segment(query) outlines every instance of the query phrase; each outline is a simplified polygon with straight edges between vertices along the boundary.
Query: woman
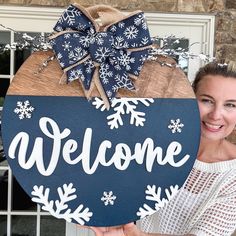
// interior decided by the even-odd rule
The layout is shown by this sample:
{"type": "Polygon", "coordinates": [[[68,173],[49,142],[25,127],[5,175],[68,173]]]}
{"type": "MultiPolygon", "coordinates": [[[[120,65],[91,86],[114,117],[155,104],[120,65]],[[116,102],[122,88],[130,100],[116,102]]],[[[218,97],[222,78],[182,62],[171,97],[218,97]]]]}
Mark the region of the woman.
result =
{"type": "Polygon", "coordinates": [[[231,235],[236,228],[236,146],[225,139],[233,130],[236,124],[236,67],[233,63],[225,64],[218,64],[216,62],[208,64],[199,70],[194,81],[193,86],[198,101],[201,121],[201,138],[199,151],[197,159],[189,176],[184,185],[178,193],[176,197],[160,210],[151,216],[142,220],[140,225],[141,231],[132,223],[120,227],[106,228],[97,228],[91,227],[98,236],[140,236],[151,235],[155,236],[162,235],[197,235],[222,236],[231,235]]]}

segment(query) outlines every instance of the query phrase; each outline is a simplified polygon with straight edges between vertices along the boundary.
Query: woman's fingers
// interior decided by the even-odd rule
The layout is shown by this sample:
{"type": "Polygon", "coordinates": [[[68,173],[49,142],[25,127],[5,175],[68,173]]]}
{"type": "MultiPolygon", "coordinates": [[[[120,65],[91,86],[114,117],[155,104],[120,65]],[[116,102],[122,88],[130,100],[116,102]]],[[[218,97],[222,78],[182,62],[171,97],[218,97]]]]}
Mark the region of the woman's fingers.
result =
{"type": "Polygon", "coordinates": [[[133,222],[131,223],[129,223],[123,226],[124,234],[126,236],[142,236],[142,233],[133,222]]]}

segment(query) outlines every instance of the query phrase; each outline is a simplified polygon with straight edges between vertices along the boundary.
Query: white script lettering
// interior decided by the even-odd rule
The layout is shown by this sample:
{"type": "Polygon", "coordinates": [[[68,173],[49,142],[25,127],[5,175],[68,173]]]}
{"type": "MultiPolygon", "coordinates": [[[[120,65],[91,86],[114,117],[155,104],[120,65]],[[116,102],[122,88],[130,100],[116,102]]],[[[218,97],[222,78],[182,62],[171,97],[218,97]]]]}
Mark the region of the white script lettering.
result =
{"type": "Polygon", "coordinates": [[[168,164],[174,167],[179,167],[185,164],[190,157],[188,154],[178,161],[174,158],[181,153],[182,149],[181,144],[175,141],[171,142],[168,146],[165,155],[163,155],[163,151],[161,147],[154,147],[154,141],[150,138],[146,138],[143,143],[136,143],[134,148],[133,155],[129,146],[124,143],[119,143],[115,146],[113,155],[109,158],[107,158],[106,151],[112,148],[112,144],[111,141],[107,140],[102,141],[98,149],[96,157],[91,164],[91,156],[90,152],[92,143],[93,132],[91,128],[87,128],[84,134],[81,153],[74,158],[71,157],[72,153],[76,155],[76,151],[78,151],[78,141],[69,138],[62,146],[62,140],[66,138],[70,135],[71,131],[67,128],[61,131],[57,124],[53,119],[46,117],[42,117],[39,121],[39,127],[44,135],[52,140],[52,148],[49,160],[49,164],[45,168],[44,155],[44,141],[43,137],[36,137],[34,143],[31,154],[27,156],[30,138],[28,133],[24,132],[18,133],[13,139],[9,147],[8,154],[11,159],[18,158],[19,165],[24,169],[30,169],[35,165],[41,175],[50,176],[56,169],[61,153],[65,162],[70,165],[81,163],[85,173],[92,174],[95,172],[99,165],[106,166],[114,165],[119,170],[125,170],[128,168],[131,161],[136,161],[137,164],[142,165],[146,160],[146,170],[151,173],[155,160],[158,165],[164,165],[168,164]]]}

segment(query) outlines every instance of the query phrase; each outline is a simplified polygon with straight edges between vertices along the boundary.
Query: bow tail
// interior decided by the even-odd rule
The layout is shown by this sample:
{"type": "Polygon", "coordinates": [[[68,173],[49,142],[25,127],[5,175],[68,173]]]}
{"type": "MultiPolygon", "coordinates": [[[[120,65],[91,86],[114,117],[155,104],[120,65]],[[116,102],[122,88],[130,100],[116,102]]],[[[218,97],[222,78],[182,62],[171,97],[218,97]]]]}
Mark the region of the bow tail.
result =
{"type": "Polygon", "coordinates": [[[92,84],[92,80],[96,71],[96,69],[91,59],[89,57],[84,63],[78,64],[73,67],[66,70],[65,71],[65,76],[67,79],[67,83],[71,82],[75,80],[79,80],[81,83],[83,90],[84,93],[87,99],[90,99],[90,95],[92,90],[93,85],[92,84]]]}
{"type": "Polygon", "coordinates": [[[119,88],[124,88],[130,90],[135,90],[134,84],[133,83],[128,76],[128,74],[123,70],[117,71],[114,67],[109,64],[105,63],[102,63],[99,68],[95,71],[96,76],[94,79],[97,88],[107,108],[109,109],[111,101],[115,97],[117,92],[119,88]]]}
{"type": "Polygon", "coordinates": [[[130,58],[135,58],[135,59],[134,63],[130,63],[129,66],[129,68],[127,70],[128,74],[132,77],[138,77],[142,69],[144,63],[147,59],[149,54],[149,48],[148,48],[146,49],[145,49],[137,51],[132,51],[130,55],[130,58]]]}
{"type": "Polygon", "coordinates": [[[104,103],[104,104],[108,111],[110,107],[110,102],[108,97],[107,94],[105,87],[104,89],[104,84],[99,78],[99,67],[96,67],[96,69],[94,73],[93,80],[94,84],[98,91],[104,103]]]}

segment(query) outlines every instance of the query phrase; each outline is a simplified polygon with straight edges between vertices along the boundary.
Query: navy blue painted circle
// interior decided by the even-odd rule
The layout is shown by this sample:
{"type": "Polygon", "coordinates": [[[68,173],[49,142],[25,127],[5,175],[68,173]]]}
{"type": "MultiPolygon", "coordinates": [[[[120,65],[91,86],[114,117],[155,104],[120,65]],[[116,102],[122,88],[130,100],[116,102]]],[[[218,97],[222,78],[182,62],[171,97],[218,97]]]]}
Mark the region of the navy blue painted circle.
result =
{"type": "Polygon", "coordinates": [[[192,167],[197,154],[200,134],[199,119],[197,103],[195,99],[140,99],[118,100],[116,106],[107,111],[101,111],[99,101],[95,104],[88,103],[86,99],[79,97],[49,97],[8,95],[5,99],[4,109],[2,117],[2,131],[4,148],[10,166],[16,178],[33,200],[56,217],[80,224],[101,226],[118,225],[137,220],[150,213],[144,204],[155,210],[156,201],[148,199],[160,190],[160,200],[167,199],[166,190],[173,196],[177,189],[181,187],[192,167]]]}

